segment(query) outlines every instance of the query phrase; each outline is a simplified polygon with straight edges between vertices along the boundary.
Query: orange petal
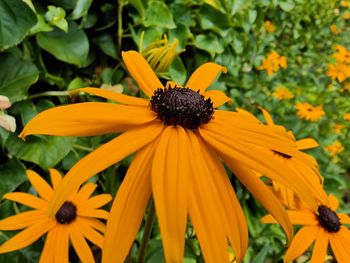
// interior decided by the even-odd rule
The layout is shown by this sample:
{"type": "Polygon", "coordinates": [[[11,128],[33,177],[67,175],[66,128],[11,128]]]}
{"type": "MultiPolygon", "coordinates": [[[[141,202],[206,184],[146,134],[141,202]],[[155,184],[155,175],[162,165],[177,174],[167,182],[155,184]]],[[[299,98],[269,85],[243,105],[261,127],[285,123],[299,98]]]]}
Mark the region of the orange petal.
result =
{"type": "Polygon", "coordinates": [[[311,246],[311,245],[315,240],[317,236],[320,229],[318,226],[307,226],[302,228],[297,232],[297,233],[294,238],[284,257],[284,262],[289,262],[301,255],[307,248],[311,246]]]}
{"type": "Polygon", "coordinates": [[[340,219],[340,220],[342,224],[350,224],[350,217],[346,214],[339,213],[337,214],[340,219]]]}
{"type": "Polygon", "coordinates": [[[94,258],[91,250],[85,239],[79,224],[77,223],[79,222],[74,221],[74,222],[68,225],[67,227],[69,235],[69,237],[73,246],[73,247],[81,261],[85,263],[95,263],[94,258]]]}
{"type": "Polygon", "coordinates": [[[222,72],[225,73],[227,72],[227,69],[224,67],[215,63],[210,62],[202,65],[195,70],[189,79],[185,87],[197,91],[199,90],[200,93],[203,94],[207,88],[211,85],[213,81],[217,78],[218,74],[222,72]]]}
{"type": "Polygon", "coordinates": [[[127,105],[148,107],[149,105],[149,101],[145,99],[136,97],[129,96],[124,94],[117,93],[110,90],[107,90],[99,88],[92,88],[88,87],[90,88],[83,88],[75,90],[74,90],[70,93],[73,94],[81,92],[84,92],[107,99],[127,105]]]}
{"type": "Polygon", "coordinates": [[[332,194],[331,193],[328,197],[329,203],[330,208],[334,211],[336,211],[337,210],[339,206],[339,202],[337,198],[332,194]]]}
{"type": "Polygon", "coordinates": [[[16,215],[5,218],[1,220],[0,221],[0,230],[16,230],[26,228],[40,221],[47,219],[48,217],[43,211],[39,210],[33,210],[31,211],[23,212],[16,215]]]}
{"type": "Polygon", "coordinates": [[[79,227],[85,238],[92,242],[94,244],[101,248],[102,248],[104,239],[103,235],[102,235],[93,228],[83,220],[81,220],[82,218],[80,217],[78,217],[76,218],[77,222],[76,222],[79,226],[79,227]]]}
{"type": "Polygon", "coordinates": [[[53,188],[56,189],[61,182],[62,180],[62,176],[60,172],[58,170],[54,169],[49,169],[51,181],[53,188]]]}
{"type": "Polygon", "coordinates": [[[49,215],[54,216],[66,199],[75,191],[76,191],[81,184],[96,174],[129,155],[146,145],[156,138],[160,133],[164,126],[157,123],[152,125],[142,126],[125,132],[116,138],[101,146],[86,156],[77,163],[71,169],[66,175],[58,188],[55,192],[53,197],[49,205],[49,209],[48,211],[49,215]]]}
{"type": "Polygon", "coordinates": [[[94,196],[89,199],[83,204],[81,205],[94,209],[99,208],[105,205],[111,201],[112,200],[112,196],[109,194],[101,194],[94,196]]]}
{"type": "Polygon", "coordinates": [[[123,60],[130,74],[135,80],[146,95],[152,96],[155,90],[159,88],[163,88],[162,84],[157,77],[150,66],[144,58],[137,51],[133,51],[122,52],[123,60]]]}
{"type": "Polygon", "coordinates": [[[272,118],[268,111],[261,107],[260,108],[260,109],[262,112],[267,124],[270,125],[274,125],[273,119],[272,118]]]}
{"type": "Polygon", "coordinates": [[[27,170],[27,176],[32,185],[40,196],[47,201],[48,201],[51,199],[53,192],[53,191],[50,185],[39,175],[35,172],[31,170],[27,170]]]}
{"type": "Polygon", "coordinates": [[[40,113],[27,124],[19,136],[22,138],[32,134],[40,134],[64,136],[87,136],[96,135],[119,132],[144,124],[156,119],[156,113],[147,108],[114,104],[101,102],[87,102],[61,106],[49,109],[40,113]]]}
{"type": "Polygon", "coordinates": [[[56,221],[51,219],[47,219],[39,222],[23,230],[8,240],[0,246],[0,254],[9,252],[17,250],[24,248],[28,246],[34,242],[51,229],[56,226],[56,221]]]}
{"type": "Polygon", "coordinates": [[[69,225],[61,225],[59,224],[56,226],[57,230],[56,238],[54,246],[54,251],[55,255],[54,256],[55,262],[69,262],[68,257],[69,259],[69,236],[68,229],[69,225]]]}
{"type": "Polygon", "coordinates": [[[167,126],[161,134],[154,156],[151,175],[152,183],[152,190],[163,243],[165,258],[167,262],[181,262],[184,254],[185,238],[185,234],[187,219],[187,198],[188,180],[191,176],[191,171],[189,165],[188,149],[189,139],[184,129],[180,126],[167,126]]]}
{"type": "Polygon", "coordinates": [[[346,263],[350,262],[350,258],[349,247],[344,244],[343,245],[343,241],[338,234],[339,232],[332,234],[329,237],[330,242],[332,250],[334,254],[337,261],[337,262],[342,263],[346,263]]]}
{"type": "Polygon", "coordinates": [[[97,184],[91,183],[86,183],[80,188],[76,196],[75,197],[77,204],[81,202],[85,203],[85,202],[93,193],[96,189],[97,188],[97,184]]]}
{"type": "Polygon", "coordinates": [[[311,149],[319,146],[319,144],[314,139],[310,138],[306,138],[298,140],[296,142],[297,149],[300,150],[311,149]]]}
{"type": "Polygon", "coordinates": [[[100,209],[94,209],[90,208],[78,207],[77,214],[78,216],[85,217],[99,218],[104,219],[108,219],[108,212],[104,210],[100,209]]]}
{"type": "Polygon", "coordinates": [[[132,161],[125,177],[118,191],[111,208],[105,236],[105,241],[103,249],[102,262],[106,263],[119,262],[123,262],[128,254],[142,221],[151,193],[151,178],[150,180],[151,163],[157,142],[154,142],[149,145],[139,150],[132,161]],[[115,244],[118,244],[118,249],[115,249],[115,244]]]}
{"type": "MultiPolygon", "coordinates": [[[[318,222],[315,217],[315,215],[308,212],[300,211],[287,211],[288,217],[289,217],[292,224],[295,225],[316,225],[319,223],[318,222]]],[[[270,215],[266,215],[260,220],[264,223],[277,223],[277,221],[270,215]]]]}
{"type": "Polygon", "coordinates": [[[217,90],[208,90],[204,92],[203,95],[206,99],[210,98],[213,103],[213,107],[216,108],[228,102],[232,101],[232,99],[230,97],[226,96],[224,92],[217,90]]]}
{"type": "Polygon", "coordinates": [[[11,192],[13,193],[8,193],[4,195],[4,198],[10,200],[17,202],[29,207],[43,211],[41,210],[44,210],[45,212],[48,206],[48,203],[42,199],[30,194],[19,192],[11,192]]]}
{"type": "Polygon", "coordinates": [[[106,228],[104,224],[104,222],[103,224],[100,220],[93,218],[88,218],[82,217],[79,219],[85,221],[88,225],[102,233],[105,233],[105,228],[106,228]]]}
{"type": "Polygon", "coordinates": [[[328,233],[324,230],[321,227],[316,238],[310,263],[316,263],[325,262],[326,254],[327,256],[328,240],[328,233]]]}
{"type": "MultiPolygon", "coordinates": [[[[41,254],[40,257],[39,263],[55,262],[55,257],[54,255],[55,253],[55,248],[58,249],[55,245],[57,238],[57,233],[58,227],[56,226],[48,232],[45,242],[45,244],[41,254]]],[[[68,258],[67,261],[60,261],[63,262],[68,262],[68,258]]],[[[68,255],[68,250],[67,253],[68,255]]]]}

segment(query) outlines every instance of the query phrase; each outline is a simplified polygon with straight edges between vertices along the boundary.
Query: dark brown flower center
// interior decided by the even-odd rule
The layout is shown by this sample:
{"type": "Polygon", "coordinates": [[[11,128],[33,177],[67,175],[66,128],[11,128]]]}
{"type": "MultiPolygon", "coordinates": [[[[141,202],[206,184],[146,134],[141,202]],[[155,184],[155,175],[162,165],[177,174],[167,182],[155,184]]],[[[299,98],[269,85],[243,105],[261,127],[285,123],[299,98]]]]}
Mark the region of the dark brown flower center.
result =
{"type": "Polygon", "coordinates": [[[63,224],[68,224],[75,220],[75,219],[77,215],[77,209],[75,205],[71,202],[70,201],[66,201],[61,207],[56,214],[56,216],[55,216],[58,223],[63,224]]]}
{"type": "Polygon", "coordinates": [[[181,88],[175,87],[173,88],[157,89],[151,97],[150,104],[151,109],[157,113],[159,118],[164,122],[164,125],[180,125],[186,128],[193,130],[197,129],[202,124],[207,123],[213,118],[214,108],[211,99],[205,99],[198,91],[196,92],[188,88],[181,88]]]}
{"type": "Polygon", "coordinates": [[[323,205],[321,205],[318,207],[318,211],[319,215],[317,217],[320,224],[326,231],[331,232],[338,232],[340,228],[341,225],[340,220],[336,213],[329,208],[323,205]]]}

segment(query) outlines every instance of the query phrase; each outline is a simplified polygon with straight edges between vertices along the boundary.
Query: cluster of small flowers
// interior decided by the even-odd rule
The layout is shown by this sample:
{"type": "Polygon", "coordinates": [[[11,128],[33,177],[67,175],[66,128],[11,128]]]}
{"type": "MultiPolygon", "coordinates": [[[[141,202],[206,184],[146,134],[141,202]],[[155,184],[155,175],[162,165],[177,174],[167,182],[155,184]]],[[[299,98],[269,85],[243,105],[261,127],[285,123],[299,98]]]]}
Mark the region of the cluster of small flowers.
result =
{"type": "Polygon", "coordinates": [[[256,68],[259,70],[266,70],[269,76],[274,76],[272,75],[280,69],[280,68],[285,69],[287,66],[287,59],[285,56],[281,56],[275,51],[271,51],[273,52],[270,52],[259,67],[256,68]]]}
{"type": "Polygon", "coordinates": [[[333,80],[337,80],[341,83],[342,83],[347,79],[350,77],[350,51],[345,48],[345,47],[340,45],[336,45],[335,49],[338,51],[331,56],[336,59],[335,63],[332,63],[328,64],[328,68],[327,75],[333,79],[333,80]]]}

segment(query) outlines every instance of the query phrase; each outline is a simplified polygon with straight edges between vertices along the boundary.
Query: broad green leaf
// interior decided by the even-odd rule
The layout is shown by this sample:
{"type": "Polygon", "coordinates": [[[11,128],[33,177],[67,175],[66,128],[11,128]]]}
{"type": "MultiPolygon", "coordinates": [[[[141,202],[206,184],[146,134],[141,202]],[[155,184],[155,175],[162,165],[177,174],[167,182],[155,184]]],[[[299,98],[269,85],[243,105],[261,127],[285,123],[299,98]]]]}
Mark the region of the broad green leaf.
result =
{"type": "Polygon", "coordinates": [[[2,198],[4,194],[14,191],[17,187],[27,180],[26,174],[25,170],[26,170],[24,165],[20,163],[17,159],[13,157],[4,163],[3,162],[0,166],[0,198],[2,198]]]}
{"type": "Polygon", "coordinates": [[[147,27],[156,26],[154,27],[167,28],[175,28],[176,26],[174,22],[173,17],[171,13],[166,4],[162,1],[157,1],[153,0],[148,3],[148,5],[144,22],[144,25],[147,27]]]}
{"type": "Polygon", "coordinates": [[[41,48],[50,53],[54,56],[59,60],[75,65],[79,67],[83,67],[87,61],[89,50],[89,42],[87,37],[84,31],[78,28],[77,24],[73,23],[69,23],[69,31],[66,33],[56,28],[54,31],[46,33],[40,33],[36,35],[37,42],[41,48]]]}
{"type": "Polygon", "coordinates": [[[90,7],[92,3],[92,0],[77,0],[72,15],[72,19],[75,20],[80,18],[86,15],[87,14],[90,7]]]}
{"type": "Polygon", "coordinates": [[[118,59],[118,51],[116,42],[115,42],[110,34],[103,34],[93,39],[92,42],[99,46],[102,51],[107,55],[110,56],[115,59],[118,59]]]}
{"type": "Polygon", "coordinates": [[[203,4],[201,8],[199,17],[201,26],[204,29],[212,29],[215,31],[220,31],[220,29],[227,29],[230,25],[229,20],[226,14],[221,12],[217,9],[210,5],[206,4],[203,4]]]}
{"type": "Polygon", "coordinates": [[[6,147],[9,153],[13,155],[22,160],[32,162],[38,165],[44,169],[49,169],[47,168],[53,167],[65,157],[69,153],[76,138],[72,137],[67,137],[45,136],[31,136],[26,139],[26,141],[23,141],[13,134],[10,135],[6,142],[6,147]]]}
{"type": "Polygon", "coordinates": [[[0,147],[3,148],[7,139],[9,135],[9,132],[2,127],[0,127],[0,147]]]}
{"type": "Polygon", "coordinates": [[[204,50],[211,54],[213,57],[215,54],[219,54],[223,52],[224,50],[222,41],[218,41],[220,40],[215,36],[211,34],[205,34],[207,35],[201,34],[196,36],[194,44],[198,49],[204,50]]]}
{"type": "Polygon", "coordinates": [[[38,80],[39,74],[37,67],[33,64],[10,53],[6,53],[0,54],[0,94],[7,96],[10,100],[13,103],[27,98],[27,91],[30,86],[38,80]]]}
{"type": "Polygon", "coordinates": [[[127,2],[135,8],[138,12],[141,17],[144,17],[145,16],[145,12],[143,4],[141,0],[128,0],[127,2]]]}
{"type": "Polygon", "coordinates": [[[30,7],[21,0],[1,0],[0,3],[0,51],[8,48],[15,45],[19,44],[24,38],[27,34],[31,27],[35,25],[37,20],[36,16],[33,12],[30,7]]]}
{"type": "Polygon", "coordinates": [[[183,85],[185,84],[187,72],[181,58],[177,57],[176,57],[173,62],[171,66],[169,67],[168,71],[171,78],[174,82],[180,84],[178,85],[183,85]]]}
{"type": "Polygon", "coordinates": [[[77,77],[73,79],[69,84],[67,88],[67,90],[72,90],[82,88],[85,86],[84,82],[81,78],[77,77]]]}

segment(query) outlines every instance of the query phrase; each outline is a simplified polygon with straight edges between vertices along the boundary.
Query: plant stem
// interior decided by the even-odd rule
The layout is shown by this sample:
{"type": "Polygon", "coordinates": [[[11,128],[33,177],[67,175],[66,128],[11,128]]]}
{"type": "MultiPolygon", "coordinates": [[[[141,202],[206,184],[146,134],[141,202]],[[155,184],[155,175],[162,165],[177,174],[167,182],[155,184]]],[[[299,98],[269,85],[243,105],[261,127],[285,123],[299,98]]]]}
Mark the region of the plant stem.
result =
{"type": "Polygon", "coordinates": [[[92,148],[77,144],[73,144],[73,147],[77,149],[89,152],[91,152],[94,150],[92,148]]]}
{"type": "Polygon", "coordinates": [[[124,4],[124,0],[119,0],[118,3],[118,12],[117,16],[118,22],[117,37],[117,41],[119,53],[121,52],[122,48],[123,29],[122,20],[122,15],[124,4]]]}
{"type": "Polygon", "coordinates": [[[155,208],[153,200],[151,200],[148,216],[146,221],[142,239],[139,251],[138,263],[143,263],[145,262],[145,258],[147,245],[151,235],[152,230],[155,217],[155,208]]]}
{"type": "Polygon", "coordinates": [[[48,91],[40,93],[39,93],[28,96],[28,99],[32,99],[41,97],[50,96],[69,96],[69,92],[67,91],[48,91]]]}

